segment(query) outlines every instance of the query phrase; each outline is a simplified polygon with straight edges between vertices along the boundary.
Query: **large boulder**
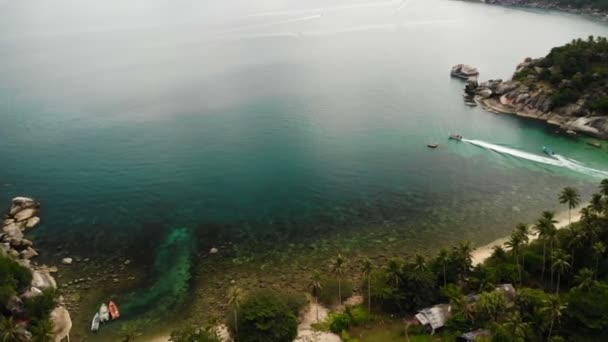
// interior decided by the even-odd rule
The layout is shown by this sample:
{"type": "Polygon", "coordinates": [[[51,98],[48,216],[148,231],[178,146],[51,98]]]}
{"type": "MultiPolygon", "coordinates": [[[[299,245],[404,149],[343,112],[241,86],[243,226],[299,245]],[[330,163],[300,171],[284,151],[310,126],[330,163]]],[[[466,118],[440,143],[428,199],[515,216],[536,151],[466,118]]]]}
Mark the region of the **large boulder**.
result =
{"type": "Polygon", "coordinates": [[[55,337],[55,342],[59,342],[68,336],[70,332],[72,327],[72,323],[70,315],[67,309],[62,306],[58,306],[52,311],[50,315],[50,319],[53,324],[53,333],[55,337]]]}
{"type": "Polygon", "coordinates": [[[573,130],[586,133],[590,135],[605,139],[608,139],[608,117],[602,116],[597,116],[593,117],[583,117],[579,118],[572,122],[569,128],[573,130]]]}
{"type": "Polygon", "coordinates": [[[32,275],[32,280],[31,285],[40,289],[51,288],[56,288],[57,284],[54,278],[49,273],[48,269],[44,268],[45,269],[37,269],[33,270],[32,275]]]}
{"type": "Polygon", "coordinates": [[[25,228],[30,229],[35,227],[35,226],[39,224],[40,220],[40,218],[36,216],[30,218],[26,221],[25,228]]]}
{"type": "Polygon", "coordinates": [[[18,212],[28,208],[35,208],[39,206],[39,204],[31,198],[25,197],[16,197],[12,199],[12,201],[11,206],[9,210],[9,216],[13,216],[18,213],[18,212]]]}
{"type": "Polygon", "coordinates": [[[490,98],[493,94],[492,90],[488,88],[484,88],[477,91],[477,94],[480,96],[485,99],[490,98]]]}
{"type": "Polygon", "coordinates": [[[17,225],[13,224],[11,224],[11,225],[3,227],[2,231],[4,236],[2,240],[7,242],[13,239],[20,240],[22,240],[24,236],[22,231],[21,230],[17,225]]]}
{"type": "Polygon", "coordinates": [[[471,77],[475,77],[479,75],[479,71],[475,68],[469,65],[461,64],[459,64],[452,67],[451,74],[453,76],[468,79],[471,77]]]}
{"type": "Polygon", "coordinates": [[[25,221],[36,216],[37,212],[37,208],[27,208],[18,212],[13,216],[16,221],[18,222],[25,221]]]}

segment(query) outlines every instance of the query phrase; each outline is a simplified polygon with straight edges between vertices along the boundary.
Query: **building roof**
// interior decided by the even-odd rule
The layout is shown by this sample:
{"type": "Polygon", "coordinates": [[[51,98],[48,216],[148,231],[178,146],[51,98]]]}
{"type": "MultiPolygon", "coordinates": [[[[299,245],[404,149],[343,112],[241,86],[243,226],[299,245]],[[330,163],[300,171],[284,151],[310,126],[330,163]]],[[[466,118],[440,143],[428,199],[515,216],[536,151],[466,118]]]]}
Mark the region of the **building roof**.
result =
{"type": "Polygon", "coordinates": [[[443,327],[451,315],[451,309],[449,304],[440,304],[432,307],[423,309],[418,312],[415,316],[422,325],[430,325],[433,330],[443,327]]]}

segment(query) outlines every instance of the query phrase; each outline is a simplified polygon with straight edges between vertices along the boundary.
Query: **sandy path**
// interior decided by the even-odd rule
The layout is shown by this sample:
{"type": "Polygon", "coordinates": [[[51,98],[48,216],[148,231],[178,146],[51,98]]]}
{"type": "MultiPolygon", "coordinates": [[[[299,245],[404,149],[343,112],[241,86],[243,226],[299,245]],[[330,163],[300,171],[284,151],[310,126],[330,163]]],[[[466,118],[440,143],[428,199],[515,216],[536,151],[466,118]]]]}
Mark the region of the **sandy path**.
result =
{"type": "MultiPolygon", "coordinates": [[[[477,248],[471,253],[473,265],[477,265],[481,263],[491,256],[493,252],[493,248],[497,246],[503,246],[509,239],[508,237],[504,237],[496,240],[486,245],[477,248]]],[[[555,225],[557,229],[561,229],[569,225],[569,215],[567,210],[556,215],[555,219],[557,222],[555,225]]],[[[585,206],[581,206],[572,210],[572,223],[579,221],[581,218],[580,210],[585,206]]],[[[537,239],[536,234],[529,234],[530,241],[537,239]]]]}
{"type": "Polygon", "coordinates": [[[331,333],[316,331],[312,330],[312,325],[316,323],[325,321],[328,317],[329,313],[327,308],[315,303],[311,303],[306,311],[300,316],[300,323],[298,326],[298,337],[293,341],[302,342],[340,342],[341,340],[339,336],[331,333]],[[317,318],[317,313],[318,315],[318,321],[317,318]]]}

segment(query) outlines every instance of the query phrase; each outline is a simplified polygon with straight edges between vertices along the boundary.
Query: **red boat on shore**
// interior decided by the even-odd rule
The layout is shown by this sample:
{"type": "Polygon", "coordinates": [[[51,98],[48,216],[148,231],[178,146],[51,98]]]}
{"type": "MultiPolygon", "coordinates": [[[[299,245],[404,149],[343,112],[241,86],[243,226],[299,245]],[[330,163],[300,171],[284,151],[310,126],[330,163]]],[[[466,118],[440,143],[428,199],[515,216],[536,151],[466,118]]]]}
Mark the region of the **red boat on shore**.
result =
{"type": "Polygon", "coordinates": [[[117,305],[112,301],[110,301],[108,305],[108,309],[112,320],[118,319],[120,317],[120,313],[117,305]]]}

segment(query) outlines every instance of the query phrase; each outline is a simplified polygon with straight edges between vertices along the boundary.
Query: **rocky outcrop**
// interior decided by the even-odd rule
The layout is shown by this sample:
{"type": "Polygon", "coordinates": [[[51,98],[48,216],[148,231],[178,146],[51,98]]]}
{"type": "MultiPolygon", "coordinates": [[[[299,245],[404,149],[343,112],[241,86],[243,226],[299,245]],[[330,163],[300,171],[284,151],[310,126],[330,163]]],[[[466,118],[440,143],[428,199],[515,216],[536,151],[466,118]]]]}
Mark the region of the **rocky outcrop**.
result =
{"type": "MultiPolygon", "coordinates": [[[[548,86],[538,82],[534,79],[526,79],[525,82],[512,80],[506,81],[500,79],[483,82],[474,90],[476,102],[480,104],[486,109],[493,112],[514,114],[519,116],[541,120],[559,127],[565,131],[577,132],[602,139],[608,139],[608,116],[599,115],[587,109],[585,95],[575,103],[556,108],[553,102],[552,94],[555,90],[548,86]]],[[[534,61],[527,59],[518,66],[518,70],[533,65],[534,61]]],[[[566,83],[559,87],[568,87],[566,83]]],[[[528,77],[535,77],[533,74],[528,77]]]]}
{"type": "Polygon", "coordinates": [[[469,65],[461,64],[459,64],[452,67],[451,74],[452,76],[461,78],[466,79],[468,79],[472,77],[476,77],[479,75],[479,71],[476,68],[469,65]]]}
{"type": "MultiPolygon", "coordinates": [[[[22,313],[24,302],[41,294],[44,289],[57,287],[56,279],[50,274],[57,271],[56,267],[40,266],[31,261],[39,255],[32,242],[23,236],[27,231],[37,226],[40,222],[39,214],[40,204],[31,198],[25,197],[16,197],[12,201],[7,213],[2,223],[2,229],[0,233],[0,255],[12,258],[21,265],[30,269],[32,273],[32,279],[30,287],[11,300],[10,311],[14,313],[22,313]]],[[[51,314],[54,328],[55,341],[60,341],[68,335],[72,326],[70,315],[66,308],[58,305],[51,314]]]]}

